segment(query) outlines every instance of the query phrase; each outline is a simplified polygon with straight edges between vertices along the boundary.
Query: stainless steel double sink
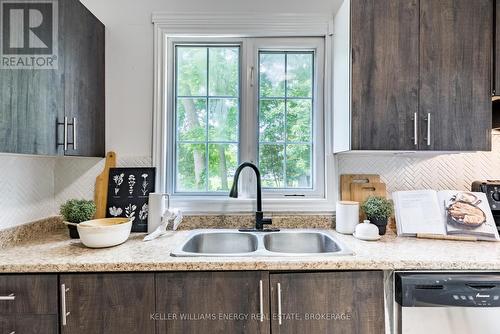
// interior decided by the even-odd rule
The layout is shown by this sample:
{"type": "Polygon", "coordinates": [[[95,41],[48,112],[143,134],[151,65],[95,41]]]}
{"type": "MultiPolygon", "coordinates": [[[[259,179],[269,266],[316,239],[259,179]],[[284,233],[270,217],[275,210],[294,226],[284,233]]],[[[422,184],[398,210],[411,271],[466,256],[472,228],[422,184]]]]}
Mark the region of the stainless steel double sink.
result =
{"type": "Polygon", "coordinates": [[[223,257],[241,257],[264,256],[298,256],[331,255],[335,256],[342,255],[351,255],[352,253],[344,244],[326,231],[306,229],[307,230],[284,230],[277,232],[241,232],[237,230],[225,229],[215,229],[211,230],[196,230],[192,231],[188,239],[174,250],[170,256],[183,257],[208,256],[223,257]]]}

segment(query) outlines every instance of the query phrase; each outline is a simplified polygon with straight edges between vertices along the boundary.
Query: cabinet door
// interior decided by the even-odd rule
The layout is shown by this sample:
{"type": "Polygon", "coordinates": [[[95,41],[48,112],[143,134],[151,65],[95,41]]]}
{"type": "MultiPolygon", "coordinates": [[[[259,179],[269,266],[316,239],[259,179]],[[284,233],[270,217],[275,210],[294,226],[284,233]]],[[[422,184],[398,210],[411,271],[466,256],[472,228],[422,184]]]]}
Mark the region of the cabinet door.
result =
{"type": "Polygon", "coordinates": [[[421,80],[420,95],[421,149],[434,150],[491,150],[491,124],[492,120],[491,91],[493,0],[420,0],[421,17],[420,40],[420,72],[421,80]]]}
{"type": "Polygon", "coordinates": [[[105,153],[105,99],[104,95],[105,63],[105,32],[104,25],[77,0],[67,0],[64,5],[65,71],[65,115],[71,124],[76,119],[76,125],[68,127],[68,142],[72,143],[76,140],[76,145],[69,145],[65,155],[78,156],[88,156],[103,157],[105,153]]]}
{"type": "Polygon", "coordinates": [[[418,110],[418,81],[419,77],[418,52],[419,13],[418,0],[351,0],[352,86],[352,138],[351,145],[353,150],[415,150],[414,117],[418,110]]]}
{"type": "Polygon", "coordinates": [[[69,312],[66,325],[61,325],[61,333],[76,334],[80,333],[107,334],[146,334],[155,332],[155,323],[150,317],[154,312],[155,302],[154,273],[111,273],[109,274],[72,274],[60,276],[60,283],[65,285],[66,312],[69,312]]]}
{"type": "Polygon", "coordinates": [[[57,315],[38,315],[25,314],[21,315],[0,315],[0,333],[11,334],[57,334],[58,330],[57,315]]]}
{"type": "Polygon", "coordinates": [[[59,69],[0,69],[0,153],[13,153],[43,155],[57,155],[57,124],[58,116],[64,113],[63,58],[59,50],[59,69]]]}
{"type": "Polygon", "coordinates": [[[300,334],[304,333],[359,334],[377,334],[384,333],[384,313],[383,272],[357,272],[352,272],[297,273],[270,274],[271,291],[272,333],[300,334]],[[277,290],[279,285],[281,293],[277,290]],[[281,313],[278,306],[281,305],[281,313]],[[280,314],[282,319],[279,323],[280,314]]]}
{"type": "Polygon", "coordinates": [[[157,321],[158,333],[178,334],[247,333],[270,333],[269,314],[269,276],[267,272],[191,272],[187,273],[161,273],[156,275],[156,307],[157,315],[161,318],[157,321]],[[264,315],[261,322],[261,311],[264,315]]]}
{"type": "Polygon", "coordinates": [[[0,276],[0,296],[5,298],[0,299],[0,314],[4,315],[27,314],[37,315],[44,314],[58,314],[57,301],[58,292],[57,279],[57,275],[38,274],[36,275],[12,275],[6,274],[0,276]]]}

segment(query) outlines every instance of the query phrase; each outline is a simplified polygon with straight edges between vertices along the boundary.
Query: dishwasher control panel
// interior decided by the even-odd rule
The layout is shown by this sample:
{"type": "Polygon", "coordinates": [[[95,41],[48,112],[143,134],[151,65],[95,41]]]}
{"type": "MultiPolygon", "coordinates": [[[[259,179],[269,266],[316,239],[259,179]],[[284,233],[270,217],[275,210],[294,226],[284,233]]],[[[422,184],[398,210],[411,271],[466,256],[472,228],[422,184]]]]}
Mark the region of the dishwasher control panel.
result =
{"type": "Polygon", "coordinates": [[[396,302],[405,307],[439,307],[446,306],[469,307],[500,307],[500,274],[494,273],[463,274],[451,273],[395,273],[395,282],[396,302]]]}

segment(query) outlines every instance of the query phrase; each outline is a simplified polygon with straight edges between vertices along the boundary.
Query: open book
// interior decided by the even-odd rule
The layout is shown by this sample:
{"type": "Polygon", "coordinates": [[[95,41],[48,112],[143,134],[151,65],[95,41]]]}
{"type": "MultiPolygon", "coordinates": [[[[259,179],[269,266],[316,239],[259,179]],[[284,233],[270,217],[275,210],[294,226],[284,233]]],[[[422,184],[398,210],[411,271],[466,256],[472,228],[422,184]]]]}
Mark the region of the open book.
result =
{"type": "Polygon", "coordinates": [[[496,241],[500,240],[497,228],[486,197],[484,193],[454,191],[448,190],[443,191],[425,190],[417,191],[401,191],[392,193],[395,209],[395,213],[398,235],[405,236],[415,236],[419,234],[449,235],[474,237],[480,240],[496,241]]]}

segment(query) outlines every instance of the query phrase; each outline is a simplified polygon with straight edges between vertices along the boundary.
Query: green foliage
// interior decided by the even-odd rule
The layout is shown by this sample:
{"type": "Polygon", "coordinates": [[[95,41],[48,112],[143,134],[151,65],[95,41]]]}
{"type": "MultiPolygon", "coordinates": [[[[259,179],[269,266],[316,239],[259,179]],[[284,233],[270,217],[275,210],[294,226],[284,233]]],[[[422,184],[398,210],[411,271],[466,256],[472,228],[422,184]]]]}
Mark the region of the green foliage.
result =
{"type": "Polygon", "coordinates": [[[64,220],[73,223],[78,223],[92,219],[96,211],[96,207],[93,201],[89,200],[82,200],[72,199],[64,203],[60,208],[60,214],[63,216],[64,220]]]}
{"type": "Polygon", "coordinates": [[[365,213],[368,218],[383,219],[389,218],[393,212],[393,206],[391,202],[384,197],[376,196],[371,196],[362,203],[361,208],[365,213]]]}
{"type": "Polygon", "coordinates": [[[264,187],[273,188],[310,188],[312,184],[312,101],[313,53],[268,53],[262,52],[260,56],[260,83],[259,90],[260,98],[259,121],[259,165],[261,169],[264,187]]]}
{"type": "MultiPolygon", "coordinates": [[[[232,186],[233,176],[238,164],[239,118],[240,109],[239,100],[240,60],[238,47],[177,46],[176,50],[177,66],[177,80],[176,121],[177,125],[176,190],[183,192],[227,191],[232,186]]],[[[312,186],[312,83],[313,57],[312,53],[273,53],[260,53],[260,66],[259,89],[260,95],[259,120],[259,162],[263,177],[263,187],[278,188],[308,188],[312,186]]]]}

